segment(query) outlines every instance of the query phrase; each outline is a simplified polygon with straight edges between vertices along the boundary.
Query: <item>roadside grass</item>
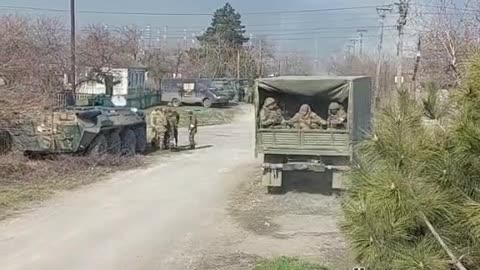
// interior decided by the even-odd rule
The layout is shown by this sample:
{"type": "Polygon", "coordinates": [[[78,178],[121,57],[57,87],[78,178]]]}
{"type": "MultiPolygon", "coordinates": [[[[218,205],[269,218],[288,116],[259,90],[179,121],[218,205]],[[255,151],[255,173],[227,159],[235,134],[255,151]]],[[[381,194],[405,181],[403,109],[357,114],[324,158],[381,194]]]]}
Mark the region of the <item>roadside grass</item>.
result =
{"type": "Polygon", "coordinates": [[[95,159],[84,157],[60,156],[44,160],[32,160],[25,157],[20,153],[10,153],[5,155],[0,155],[0,220],[4,219],[27,207],[29,203],[37,202],[48,198],[59,191],[68,190],[72,189],[101,180],[103,176],[115,171],[129,169],[143,165],[143,159],[138,157],[124,158],[107,156],[95,159]]]}
{"type": "Polygon", "coordinates": [[[279,258],[261,260],[256,264],[255,270],[330,270],[325,267],[318,264],[309,263],[296,258],[284,257],[277,257],[279,258]]]}

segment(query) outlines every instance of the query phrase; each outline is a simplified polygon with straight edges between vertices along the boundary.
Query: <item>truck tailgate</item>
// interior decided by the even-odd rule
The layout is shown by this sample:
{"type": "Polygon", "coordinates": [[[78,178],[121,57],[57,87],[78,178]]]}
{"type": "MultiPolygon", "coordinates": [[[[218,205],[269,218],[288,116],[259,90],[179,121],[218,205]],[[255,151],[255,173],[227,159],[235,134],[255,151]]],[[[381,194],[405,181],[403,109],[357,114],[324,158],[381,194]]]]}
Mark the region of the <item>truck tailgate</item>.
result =
{"type": "Polygon", "coordinates": [[[307,130],[285,129],[260,129],[257,133],[256,144],[258,153],[280,154],[317,155],[350,155],[351,151],[350,138],[348,130],[307,130]]]}

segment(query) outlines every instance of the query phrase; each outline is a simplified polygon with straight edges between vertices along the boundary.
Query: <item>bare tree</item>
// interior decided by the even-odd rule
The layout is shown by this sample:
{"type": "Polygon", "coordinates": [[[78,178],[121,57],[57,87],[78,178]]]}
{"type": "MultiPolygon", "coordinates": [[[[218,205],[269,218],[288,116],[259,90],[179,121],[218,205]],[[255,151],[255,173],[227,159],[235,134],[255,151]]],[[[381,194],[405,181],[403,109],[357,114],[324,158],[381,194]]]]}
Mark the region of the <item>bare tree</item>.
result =
{"type": "Polygon", "coordinates": [[[466,1],[466,8],[456,6],[455,0],[436,0],[431,4],[436,7],[427,11],[416,11],[421,16],[416,16],[417,20],[415,22],[422,41],[422,67],[420,75],[432,80],[439,82],[441,86],[451,87],[457,84],[462,75],[465,62],[472,53],[478,50],[479,46],[478,22],[476,20],[475,13],[471,13],[469,3],[472,1],[466,1]],[[422,16],[423,13],[427,13],[431,16],[422,16]]]}
{"type": "MultiPolygon", "coordinates": [[[[376,79],[376,59],[374,56],[366,54],[361,57],[350,56],[346,56],[342,54],[335,54],[326,60],[326,70],[330,73],[336,75],[370,76],[372,78],[376,79]]],[[[380,87],[378,90],[376,97],[381,100],[386,100],[391,97],[394,87],[395,66],[393,59],[391,57],[385,56],[382,70],[380,74],[380,87]]]]}
{"type": "Polygon", "coordinates": [[[4,126],[12,120],[18,120],[28,115],[36,114],[51,107],[54,103],[53,94],[63,89],[63,75],[68,62],[66,55],[67,50],[64,26],[59,19],[51,18],[41,18],[33,20],[17,16],[2,16],[0,20],[0,49],[0,77],[6,85],[0,88],[0,102],[1,106],[0,115],[4,126]]]}
{"type": "Polygon", "coordinates": [[[112,75],[112,68],[128,66],[129,59],[122,53],[122,44],[119,37],[117,36],[111,31],[100,25],[91,25],[86,30],[86,34],[81,39],[77,50],[78,54],[78,64],[84,72],[76,83],[78,85],[92,81],[94,81],[105,84],[108,95],[112,90],[114,85],[118,83],[112,75]]]}
{"type": "Polygon", "coordinates": [[[141,36],[142,32],[136,25],[132,25],[130,26],[126,26],[120,31],[121,36],[120,41],[121,39],[122,44],[121,48],[122,52],[132,58],[134,62],[140,61],[140,59],[142,52],[141,36]]]}

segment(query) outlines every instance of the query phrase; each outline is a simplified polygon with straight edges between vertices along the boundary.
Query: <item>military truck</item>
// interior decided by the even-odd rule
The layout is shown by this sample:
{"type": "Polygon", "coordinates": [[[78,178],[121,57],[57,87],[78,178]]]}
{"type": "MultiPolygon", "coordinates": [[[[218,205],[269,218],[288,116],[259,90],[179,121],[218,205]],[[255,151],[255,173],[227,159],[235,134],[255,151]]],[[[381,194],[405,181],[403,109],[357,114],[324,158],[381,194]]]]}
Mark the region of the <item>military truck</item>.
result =
{"type": "Polygon", "coordinates": [[[262,184],[268,187],[269,192],[278,192],[282,185],[284,172],[307,171],[312,172],[316,175],[315,179],[327,179],[332,190],[343,190],[345,186],[342,175],[349,169],[353,156],[352,147],[357,143],[369,135],[371,124],[371,77],[339,77],[292,76],[258,79],[255,86],[254,97],[256,120],[255,128],[256,132],[256,140],[255,155],[264,154],[262,184]],[[304,130],[287,128],[263,129],[259,123],[260,111],[267,96],[276,99],[282,110],[285,119],[291,118],[298,110],[302,104],[309,104],[314,112],[324,119],[328,119],[328,107],[331,102],[336,102],[342,105],[347,112],[348,118],[346,129],[326,129],[304,130]]]}
{"type": "Polygon", "coordinates": [[[131,155],[144,152],[147,145],[145,116],[143,112],[134,108],[120,107],[115,107],[113,103],[97,99],[94,105],[102,105],[81,107],[75,106],[62,108],[51,112],[41,114],[38,118],[22,122],[9,130],[16,148],[29,156],[48,154],[77,154],[97,156],[109,153],[113,155],[131,155]]]}

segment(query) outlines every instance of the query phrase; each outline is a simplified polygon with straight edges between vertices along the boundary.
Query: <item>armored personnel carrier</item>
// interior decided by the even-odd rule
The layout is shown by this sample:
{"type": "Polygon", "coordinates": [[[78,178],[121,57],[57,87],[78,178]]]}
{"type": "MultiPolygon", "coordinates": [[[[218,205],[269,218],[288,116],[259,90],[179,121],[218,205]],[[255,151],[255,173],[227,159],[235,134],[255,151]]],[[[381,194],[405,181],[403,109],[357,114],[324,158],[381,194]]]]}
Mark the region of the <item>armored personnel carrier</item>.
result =
{"type": "Polygon", "coordinates": [[[146,133],[146,122],[144,113],[134,108],[116,107],[112,104],[100,104],[104,106],[68,107],[51,112],[42,114],[38,120],[30,120],[17,125],[9,131],[16,148],[28,155],[43,154],[69,154],[102,155],[108,153],[114,155],[131,155],[144,152],[147,144],[146,133]]]}

